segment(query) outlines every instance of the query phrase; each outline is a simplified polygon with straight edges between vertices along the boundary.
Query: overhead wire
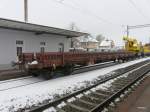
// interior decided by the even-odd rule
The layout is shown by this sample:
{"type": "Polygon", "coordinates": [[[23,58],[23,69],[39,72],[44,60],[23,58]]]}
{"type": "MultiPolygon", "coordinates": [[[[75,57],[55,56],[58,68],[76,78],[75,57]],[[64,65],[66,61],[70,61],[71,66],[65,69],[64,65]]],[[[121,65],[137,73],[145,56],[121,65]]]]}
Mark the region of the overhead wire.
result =
{"type": "MultiPolygon", "coordinates": [[[[112,25],[119,26],[120,27],[124,27],[124,25],[112,22],[108,20],[104,19],[92,11],[87,8],[82,8],[87,11],[97,18],[98,19],[102,19],[106,22],[112,25]]],[[[72,1],[76,4],[77,4],[77,2],[72,1]]],[[[80,4],[78,4],[78,5],[79,5],[80,4]]]]}
{"type": "MultiPolygon", "coordinates": [[[[81,5],[80,10],[81,9],[85,12],[93,16],[101,21],[109,24],[113,24],[113,23],[97,15],[91,11],[87,8],[83,8],[81,5]]],[[[80,4],[76,3],[78,2],[70,1],[77,6],[80,6],[80,4]]]]}
{"type": "MultiPolygon", "coordinates": [[[[69,5],[62,2],[66,0],[51,0],[53,1],[67,7],[71,8],[71,9],[80,11],[81,10],[71,5],[69,5]]],[[[83,31],[88,32],[90,32],[84,29],[83,31]]],[[[80,29],[81,29],[81,28],[80,27],[80,29]]]]}
{"type": "Polygon", "coordinates": [[[137,6],[133,0],[127,0],[130,2],[128,3],[132,3],[131,4],[137,11],[144,19],[146,18],[149,22],[150,20],[150,18],[144,14],[142,10],[137,6]]]}
{"type": "MultiPolygon", "coordinates": [[[[103,23],[107,24],[111,25],[109,24],[114,25],[119,27],[123,27],[125,25],[121,25],[119,24],[113,23],[97,15],[88,9],[86,8],[76,7],[72,5],[68,4],[67,5],[64,1],[66,0],[52,0],[59,3],[63,5],[71,8],[79,11],[80,12],[85,14],[86,13],[91,16],[95,18],[100,22],[103,23]]],[[[79,6],[79,4],[75,3],[77,2],[71,1],[74,5],[79,6]]]]}
{"type": "MultiPolygon", "coordinates": [[[[122,29],[122,32],[126,32],[126,27],[125,29],[126,25],[124,25],[113,23],[107,20],[106,20],[99,16],[94,13],[87,8],[83,8],[82,6],[76,2],[72,0],[71,1],[69,0],[71,2],[75,5],[79,7],[81,9],[82,9],[82,11],[88,13],[89,14],[100,21],[101,22],[103,22],[110,25],[110,24],[114,26],[114,25],[117,26],[117,27],[122,29]],[[82,8],[81,8],[81,7],[82,7],[82,8]]],[[[64,1],[66,0],[61,0],[61,2],[64,1]]]]}

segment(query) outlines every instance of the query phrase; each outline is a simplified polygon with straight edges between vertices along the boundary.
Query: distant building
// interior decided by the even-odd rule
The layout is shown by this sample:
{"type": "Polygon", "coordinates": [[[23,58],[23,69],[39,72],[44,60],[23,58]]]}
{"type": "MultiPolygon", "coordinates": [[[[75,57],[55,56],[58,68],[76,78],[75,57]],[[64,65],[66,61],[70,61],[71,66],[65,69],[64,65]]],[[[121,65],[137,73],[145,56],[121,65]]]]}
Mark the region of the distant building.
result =
{"type": "Polygon", "coordinates": [[[109,39],[102,41],[99,46],[99,50],[102,51],[109,51],[114,50],[115,45],[113,40],[107,40],[109,39]]]}
{"type": "Polygon", "coordinates": [[[99,43],[94,37],[88,36],[87,37],[83,37],[80,41],[81,47],[85,49],[87,49],[87,51],[96,51],[94,50],[98,49],[98,43],[99,43]]]}

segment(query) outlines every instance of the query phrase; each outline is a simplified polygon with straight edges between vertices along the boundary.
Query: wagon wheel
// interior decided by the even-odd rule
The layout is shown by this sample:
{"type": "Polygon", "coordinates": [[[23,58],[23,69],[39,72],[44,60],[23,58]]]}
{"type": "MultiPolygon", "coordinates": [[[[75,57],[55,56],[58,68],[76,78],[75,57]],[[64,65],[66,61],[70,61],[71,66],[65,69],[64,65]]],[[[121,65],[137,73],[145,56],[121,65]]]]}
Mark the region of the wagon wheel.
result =
{"type": "Polygon", "coordinates": [[[36,73],[33,73],[32,76],[34,77],[38,77],[40,75],[36,73]]]}
{"type": "Polygon", "coordinates": [[[47,80],[52,78],[53,72],[52,72],[49,70],[43,70],[42,72],[42,76],[47,80]]]}
{"type": "Polygon", "coordinates": [[[39,75],[37,71],[29,70],[28,73],[28,75],[30,75],[34,77],[38,77],[40,74],[39,75]]]}
{"type": "Polygon", "coordinates": [[[69,75],[73,72],[74,68],[73,65],[67,65],[65,66],[63,71],[64,75],[69,75]]]}

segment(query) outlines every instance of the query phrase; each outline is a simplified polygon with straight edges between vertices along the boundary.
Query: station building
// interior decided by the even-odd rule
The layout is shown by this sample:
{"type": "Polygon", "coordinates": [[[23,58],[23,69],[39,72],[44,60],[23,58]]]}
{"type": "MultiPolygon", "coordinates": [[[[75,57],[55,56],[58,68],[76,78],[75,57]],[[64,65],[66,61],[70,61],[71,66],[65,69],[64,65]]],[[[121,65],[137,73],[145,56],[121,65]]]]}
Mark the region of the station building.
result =
{"type": "Polygon", "coordinates": [[[33,52],[59,52],[63,51],[65,52],[69,51],[70,46],[71,42],[71,38],[85,35],[85,33],[72,31],[58,28],[51,27],[40,25],[28,23],[0,18],[0,70],[9,69],[11,69],[12,68],[11,63],[12,62],[17,60],[17,57],[20,53],[25,52],[33,52]]]}

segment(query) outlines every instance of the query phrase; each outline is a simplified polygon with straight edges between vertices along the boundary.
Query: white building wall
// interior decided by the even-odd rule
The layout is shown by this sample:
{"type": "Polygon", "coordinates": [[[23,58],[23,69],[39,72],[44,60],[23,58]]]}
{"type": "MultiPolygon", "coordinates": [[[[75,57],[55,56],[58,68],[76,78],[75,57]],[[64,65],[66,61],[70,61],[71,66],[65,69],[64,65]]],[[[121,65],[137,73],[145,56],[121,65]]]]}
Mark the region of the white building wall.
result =
{"type": "Polygon", "coordinates": [[[40,52],[40,42],[46,42],[45,52],[58,52],[59,47],[59,43],[64,43],[64,50],[67,51],[69,50],[70,44],[70,39],[69,39],[64,36],[53,35],[47,34],[35,35],[35,33],[31,32],[19,31],[3,29],[0,29],[0,69],[8,68],[7,67],[8,64],[10,68],[10,65],[11,61],[15,61],[17,56],[16,49],[17,45],[16,44],[16,40],[23,40],[24,43],[23,48],[23,52],[40,52]]]}

